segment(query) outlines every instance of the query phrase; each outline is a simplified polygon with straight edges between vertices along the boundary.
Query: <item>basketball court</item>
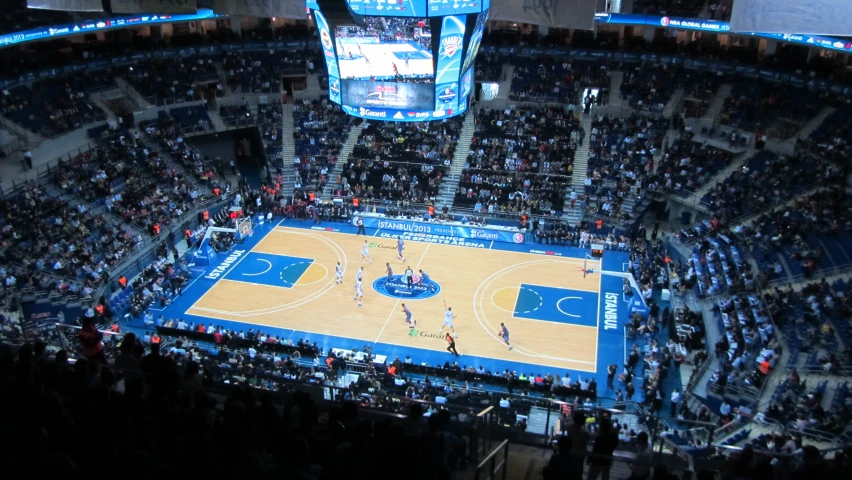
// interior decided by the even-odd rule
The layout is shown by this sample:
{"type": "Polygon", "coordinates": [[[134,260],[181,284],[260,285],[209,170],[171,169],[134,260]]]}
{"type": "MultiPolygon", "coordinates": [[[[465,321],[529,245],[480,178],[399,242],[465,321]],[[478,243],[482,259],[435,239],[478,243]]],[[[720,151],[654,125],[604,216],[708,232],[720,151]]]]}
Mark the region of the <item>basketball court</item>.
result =
{"type": "Polygon", "coordinates": [[[328,348],[350,348],[371,345],[375,353],[403,358],[409,354],[415,362],[459,361],[463,365],[483,365],[493,370],[559,371],[604,373],[607,364],[623,362],[624,346],[622,323],[627,317],[628,299],[622,296],[623,267],[628,258],[625,253],[607,251],[602,259],[587,259],[584,250],[533,244],[518,245],[404,233],[406,262],[397,259],[396,238],[402,232],[375,230],[368,237],[354,235],[354,226],[315,227],[290,221],[276,225],[256,226],[253,236],[227,254],[219,254],[209,267],[193,267],[196,276],[181,298],[161,312],[166,317],[221,325],[237,330],[260,329],[295,341],[304,338],[328,348]],[[457,350],[463,355],[458,360],[445,351],[447,342],[437,333],[442,325],[446,304],[456,315],[457,350]],[[435,284],[431,286],[417,285],[409,289],[402,273],[409,265],[417,275],[422,268],[435,284]],[[354,298],[355,273],[364,266],[363,307],[354,298]],[[502,322],[509,328],[513,349],[508,349],[498,334],[502,322]],[[413,313],[417,328],[410,329],[401,310],[404,302],[413,313]],[[374,264],[361,263],[361,250],[366,239],[374,264]],[[335,284],[337,262],[344,268],[343,285],[335,284]],[[394,274],[388,278],[386,263],[390,263],[394,274]]]}

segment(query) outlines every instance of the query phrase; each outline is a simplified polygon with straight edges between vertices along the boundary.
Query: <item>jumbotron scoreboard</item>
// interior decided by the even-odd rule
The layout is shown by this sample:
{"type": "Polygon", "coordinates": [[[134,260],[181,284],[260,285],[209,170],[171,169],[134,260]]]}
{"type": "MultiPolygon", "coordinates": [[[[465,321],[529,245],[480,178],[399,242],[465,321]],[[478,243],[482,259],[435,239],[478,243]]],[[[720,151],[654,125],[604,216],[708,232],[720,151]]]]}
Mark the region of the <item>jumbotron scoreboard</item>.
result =
{"type": "Polygon", "coordinates": [[[347,0],[351,12],[360,17],[357,25],[336,25],[323,14],[315,0],[307,0],[307,5],[316,25],[329,75],[329,99],[339,105],[348,114],[364,118],[393,121],[424,121],[451,117],[465,113],[474,85],[474,60],[479,49],[487,19],[490,0],[347,0]]]}

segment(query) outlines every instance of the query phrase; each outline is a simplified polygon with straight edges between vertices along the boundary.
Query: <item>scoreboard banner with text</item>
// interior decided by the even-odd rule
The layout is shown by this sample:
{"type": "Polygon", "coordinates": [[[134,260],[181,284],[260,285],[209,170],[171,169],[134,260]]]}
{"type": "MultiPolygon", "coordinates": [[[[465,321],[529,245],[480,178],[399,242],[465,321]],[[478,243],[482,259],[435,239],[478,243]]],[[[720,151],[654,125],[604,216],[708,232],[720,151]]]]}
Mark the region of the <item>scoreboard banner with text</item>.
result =
{"type": "Polygon", "coordinates": [[[434,110],[432,103],[433,92],[431,84],[419,83],[381,82],[343,79],[342,84],[342,104],[364,106],[370,108],[392,108],[430,111],[434,110]]]}
{"type": "Polygon", "coordinates": [[[415,234],[436,235],[440,236],[518,244],[526,243],[524,234],[516,230],[511,230],[491,228],[478,228],[474,226],[460,226],[418,221],[391,219],[353,215],[351,224],[355,225],[356,219],[361,217],[365,228],[372,228],[406,232],[415,234]]]}
{"type": "Polygon", "coordinates": [[[459,115],[465,112],[468,106],[468,100],[466,97],[456,110],[435,110],[433,111],[423,110],[388,108],[377,108],[361,106],[352,106],[344,103],[340,106],[346,114],[362,118],[371,119],[393,121],[423,121],[438,120],[459,115]]]}

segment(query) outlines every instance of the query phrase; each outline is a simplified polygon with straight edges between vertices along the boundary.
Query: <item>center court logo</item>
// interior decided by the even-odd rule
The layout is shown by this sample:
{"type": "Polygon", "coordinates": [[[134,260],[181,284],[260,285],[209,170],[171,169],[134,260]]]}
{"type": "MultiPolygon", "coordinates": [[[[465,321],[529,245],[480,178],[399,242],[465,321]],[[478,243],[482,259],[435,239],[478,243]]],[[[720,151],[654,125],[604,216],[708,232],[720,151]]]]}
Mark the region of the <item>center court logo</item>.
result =
{"type": "Polygon", "coordinates": [[[404,275],[395,275],[389,279],[385,276],[376,279],[373,283],[374,290],[381,294],[392,298],[412,300],[420,300],[434,297],[440,293],[441,289],[440,285],[433,281],[428,285],[418,285],[421,279],[417,274],[413,276],[413,284],[410,290],[404,275]]]}

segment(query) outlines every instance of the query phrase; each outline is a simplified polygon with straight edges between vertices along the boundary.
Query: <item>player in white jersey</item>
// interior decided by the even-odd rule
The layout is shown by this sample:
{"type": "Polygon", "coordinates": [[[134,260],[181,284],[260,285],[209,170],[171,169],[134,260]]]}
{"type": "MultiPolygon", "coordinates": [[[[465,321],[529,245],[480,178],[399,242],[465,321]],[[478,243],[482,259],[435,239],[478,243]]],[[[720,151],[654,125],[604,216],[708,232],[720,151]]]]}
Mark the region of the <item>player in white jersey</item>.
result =
{"type": "Polygon", "coordinates": [[[398,244],[397,248],[398,252],[398,260],[404,261],[405,263],[406,259],[403,253],[404,249],[404,242],[402,236],[398,236],[398,244]]]}
{"type": "Polygon", "coordinates": [[[363,292],[362,287],[363,271],[363,267],[360,267],[355,276],[355,295],[354,300],[358,300],[358,306],[362,306],[363,292]]]}
{"type": "Polygon", "coordinates": [[[373,261],[369,253],[369,246],[368,241],[365,241],[362,250],[362,258],[361,262],[363,265],[364,261],[364,260],[368,260],[370,264],[373,264],[373,261]]]}
{"type": "Polygon", "coordinates": [[[337,262],[336,269],[336,284],[342,284],[343,282],[343,270],[341,265],[340,262],[337,262]]]}
{"type": "Polygon", "coordinates": [[[438,335],[442,334],[445,328],[449,327],[453,334],[454,339],[458,337],[455,331],[453,323],[453,319],[458,316],[452,313],[452,308],[450,307],[446,309],[444,321],[442,327],[438,330],[438,335]]]}

